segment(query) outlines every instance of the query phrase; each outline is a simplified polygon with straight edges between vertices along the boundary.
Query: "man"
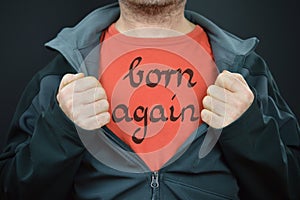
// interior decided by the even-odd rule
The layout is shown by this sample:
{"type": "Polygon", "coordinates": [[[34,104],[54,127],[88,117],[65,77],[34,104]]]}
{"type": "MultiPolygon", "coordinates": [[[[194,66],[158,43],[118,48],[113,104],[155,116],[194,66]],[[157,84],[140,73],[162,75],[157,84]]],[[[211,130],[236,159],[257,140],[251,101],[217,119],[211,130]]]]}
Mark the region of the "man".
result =
{"type": "Polygon", "coordinates": [[[299,127],[294,116],[280,95],[276,85],[265,63],[254,51],[257,41],[253,39],[243,41],[229,34],[198,14],[184,10],[186,0],[120,0],[118,4],[109,5],[93,12],[74,28],[64,30],[54,39],[46,45],[57,51],[58,55],[49,65],[38,73],[29,84],[19,104],[12,124],[6,149],[1,155],[0,170],[1,199],[222,199],[299,199],[300,165],[300,148],[299,127]]]}

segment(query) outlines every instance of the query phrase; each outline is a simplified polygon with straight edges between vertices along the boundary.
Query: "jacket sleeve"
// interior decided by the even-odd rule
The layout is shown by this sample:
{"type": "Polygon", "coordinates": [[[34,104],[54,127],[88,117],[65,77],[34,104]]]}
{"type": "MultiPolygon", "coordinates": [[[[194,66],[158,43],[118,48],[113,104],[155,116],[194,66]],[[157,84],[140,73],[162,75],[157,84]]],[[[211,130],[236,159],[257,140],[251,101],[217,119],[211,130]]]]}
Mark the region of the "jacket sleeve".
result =
{"type": "Polygon", "coordinates": [[[241,70],[255,95],[255,100],[248,110],[236,121],[222,130],[222,134],[219,141],[226,160],[229,166],[237,178],[240,188],[240,195],[241,199],[257,200],[294,199],[300,199],[300,139],[299,126],[297,120],[281,96],[272,76],[265,63],[258,55],[252,54],[246,59],[246,64],[241,70]]]}
{"type": "Polygon", "coordinates": [[[3,153],[0,154],[0,199],[6,200],[7,199],[67,199],[72,187],[73,179],[75,173],[79,166],[84,149],[82,144],[76,132],[76,129],[72,122],[67,118],[59,107],[56,101],[56,92],[62,75],[65,73],[63,69],[67,64],[65,60],[59,55],[50,65],[36,75],[29,84],[23,94],[18,106],[9,132],[7,145],[3,153]],[[57,67],[61,67],[60,71],[50,72],[57,67]]]}

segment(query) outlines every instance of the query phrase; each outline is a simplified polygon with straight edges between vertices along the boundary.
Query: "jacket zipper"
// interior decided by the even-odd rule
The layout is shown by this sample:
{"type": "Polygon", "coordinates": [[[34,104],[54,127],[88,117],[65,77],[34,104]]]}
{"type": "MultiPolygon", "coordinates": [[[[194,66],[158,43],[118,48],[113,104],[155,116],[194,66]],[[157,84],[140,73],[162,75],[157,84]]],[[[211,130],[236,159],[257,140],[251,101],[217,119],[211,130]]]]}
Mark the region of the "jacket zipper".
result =
{"type": "MultiPolygon", "coordinates": [[[[152,189],[152,196],[151,200],[159,200],[159,189],[160,185],[159,180],[160,176],[159,175],[159,171],[155,171],[151,173],[151,181],[150,185],[152,189]]],[[[203,133],[208,130],[208,126],[206,124],[202,124],[199,128],[198,126],[197,132],[197,136],[193,139],[197,139],[197,137],[199,137],[203,133]]]]}
{"type": "Polygon", "coordinates": [[[152,189],[152,196],[151,200],[155,200],[159,199],[159,175],[158,171],[156,171],[152,173],[151,176],[151,183],[150,185],[152,189]]]}

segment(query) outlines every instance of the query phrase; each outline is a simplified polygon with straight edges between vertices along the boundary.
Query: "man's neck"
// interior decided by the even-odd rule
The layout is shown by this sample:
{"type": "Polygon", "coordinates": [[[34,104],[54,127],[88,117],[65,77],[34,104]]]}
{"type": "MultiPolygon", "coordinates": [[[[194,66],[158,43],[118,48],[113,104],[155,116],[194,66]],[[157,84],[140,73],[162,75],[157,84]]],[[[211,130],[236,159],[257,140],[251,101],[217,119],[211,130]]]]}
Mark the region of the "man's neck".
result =
{"type": "Polygon", "coordinates": [[[195,25],[188,21],[184,16],[184,11],[185,3],[183,2],[178,5],[171,4],[163,7],[151,7],[140,9],[136,6],[136,7],[123,2],[124,1],[119,1],[121,12],[120,17],[116,23],[116,27],[119,32],[129,36],[140,37],[150,37],[154,38],[161,37],[169,37],[176,36],[188,33],[194,29],[195,25]]]}

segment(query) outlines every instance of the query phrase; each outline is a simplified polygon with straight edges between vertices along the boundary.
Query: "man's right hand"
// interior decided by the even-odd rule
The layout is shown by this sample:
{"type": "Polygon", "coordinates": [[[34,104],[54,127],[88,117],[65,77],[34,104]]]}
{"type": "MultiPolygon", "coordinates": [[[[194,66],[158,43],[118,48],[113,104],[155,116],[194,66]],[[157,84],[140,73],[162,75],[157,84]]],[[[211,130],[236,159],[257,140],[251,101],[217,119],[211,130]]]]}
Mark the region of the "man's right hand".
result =
{"type": "Polygon", "coordinates": [[[75,124],[84,129],[89,130],[94,130],[100,128],[105,125],[110,121],[110,115],[108,111],[109,105],[105,91],[98,80],[94,77],[85,77],[83,73],[77,74],[66,74],[63,78],[60,84],[59,89],[57,96],[57,100],[60,107],[63,111],[75,124]]]}

